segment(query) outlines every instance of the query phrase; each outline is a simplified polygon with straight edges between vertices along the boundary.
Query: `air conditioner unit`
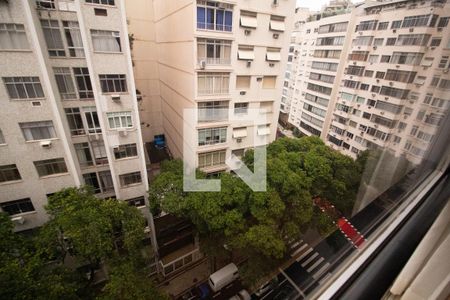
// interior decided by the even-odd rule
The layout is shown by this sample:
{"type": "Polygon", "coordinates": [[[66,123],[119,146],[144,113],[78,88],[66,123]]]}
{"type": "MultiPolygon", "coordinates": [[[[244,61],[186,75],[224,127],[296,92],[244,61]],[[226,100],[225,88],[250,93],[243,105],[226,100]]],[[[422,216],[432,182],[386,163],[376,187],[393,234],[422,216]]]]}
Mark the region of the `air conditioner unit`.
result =
{"type": "Polygon", "coordinates": [[[377,48],[377,46],[373,46],[373,50],[376,50],[377,48]]]}
{"type": "Polygon", "coordinates": [[[126,137],[128,134],[129,133],[125,130],[119,130],[119,135],[122,137],[126,137]]]}
{"type": "Polygon", "coordinates": [[[240,95],[246,95],[246,91],[240,91],[240,95]]]}
{"type": "Polygon", "coordinates": [[[396,33],[398,31],[395,29],[393,29],[393,33],[396,33]]]}
{"type": "Polygon", "coordinates": [[[437,47],[433,46],[429,48],[431,49],[432,50],[433,50],[437,47]]]}
{"type": "Polygon", "coordinates": [[[257,77],[256,81],[257,79],[257,82],[260,82],[264,79],[261,77],[257,77]]]}
{"type": "Polygon", "coordinates": [[[276,39],[280,38],[279,37],[279,34],[275,33],[274,35],[273,33],[273,38],[276,39]]]}
{"type": "Polygon", "coordinates": [[[409,32],[414,32],[414,28],[409,28],[409,32]]]}
{"type": "Polygon", "coordinates": [[[274,67],[276,65],[273,63],[269,63],[269,67],[274,67]]]}
{"type": "Polygon", "coordinates": [[[32,101],[31,104],[33,107],[39,107],[43,104],[39,101],[32,101]]]}
{"type": "Polygon", "coordinates": [[[237,138],[236,141],[237,143],[241,143],[242,142],[242,138],[237,138]]]}
{"type": "Polygon", "coordinates": [[[25,223],[26,220],[25,219],[23,216],[19,216],[11,218],[11,220],[13,223],[21,225],[25,223]]]}
{"type": "Polygon", "coordinates": [[[206,61],[205,60],[201,60],[200,63],[200,67],[201,69],[205,69],[206,65],[206,61]]]}
{"type": "Polygon", "coordinates": [[[392,86],[395,84],[393,82],[389,82],[389,85],[392,86]]]}
{"type": "Polygon", "coordinates": [[[385,97],[385,100],[389,100],[389,97],[385,97]]]}
{"type": "Polygon", "coordinates": [[[40,142],[40,146],[43,148],[51,148],[52,145],[52,141],[46,140],[48,141],[42,141],[40,142]]]}
{"type": "Polygon", "coordinates": [[[246,67],[251,67],[252,61],[250,60],[248,60],[246,64],[248,66],[246,67]]]}
{"type": "Polygon", "coordinates": [[[354,60],[353,65],[357,65],[357,62],[355,61],[354,60]]]}
{"type": "Polygon", "coordinates": [[[272,6],[278,6],[278,0],[273,0],[272,6]]]}
{"type": "Polygon", "coordinates": [[[379,113],[382,115],[384,115],[384,112],[382,111],[379,113]]]}
{"type": "Polygon", "coordinates": [[[248,36],[251,34],[251,30],[246,29],[244,32],[245,35],[248,36]]]}
{"type": "Polygon", "coordinates": [[[446,69],[441,72],[445,73],[448,73],[449,71],[450,70],[446,69]]]}
{"type": "Polygon", "coordinates": [[[116,94],[112,95],[111,96],[111,100],[114,102],[119,102],[121,98],[120,95],[116,94]]]}

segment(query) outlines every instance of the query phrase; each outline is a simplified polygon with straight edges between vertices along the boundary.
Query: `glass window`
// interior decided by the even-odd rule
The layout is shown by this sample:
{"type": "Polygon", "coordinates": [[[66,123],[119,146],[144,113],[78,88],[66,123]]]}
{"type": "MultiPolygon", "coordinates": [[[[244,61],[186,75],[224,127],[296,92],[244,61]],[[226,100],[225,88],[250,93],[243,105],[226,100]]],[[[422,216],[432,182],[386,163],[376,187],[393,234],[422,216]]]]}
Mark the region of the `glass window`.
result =
{"type": "Polygon", "coordinates": [[[130,206],[140,207],[145,206],[145,200],[144,196],[139,197],[125,200],[130,206]]]}
{"type": "Polygon", "coordinates": [[[115,4],[115,0],[86,0],[86,3],[99,4],[105,5],[109,5],[114,6],[115,4]]]}
{"type": "Polygon", "coordinates": [[[23,50],[30,49],[28,41],[25,32],[24,25],[20,24],[10,23],[0,23],[0,50],[23,50]]]}
{"type": "Polygon", "coordinates": [[[127,92],[126,74],[105,74],[103,75],[99,75],[100,82],[101,88],[103,93],[114,93],[127,92]]]}
{"type": "Polygon", "coordinates": [[[90,78],[88,68],[73,68],[73,69],[75,76],[75,80],[77,85],[79,97],[81,99],[92,99],[94,98],[91,81],[90,78]]]}
{"type": "Polygon", "coordinates": [[[6,143],[5,140],[2,130],[0,128],[0,144],[5,144],[6,143]]]}
{"type": "Polygon", "coordinates": [[[132,121],[131,112],[108,112],[107,115],[108,122],[110,129],[114,129],[129,128],[133,127],[132,121]]]}
{"type": "Polygon", "coordinates": [[[197,56],[199,64],[204,61],[208,64],[222,65],[225,64],[227,65],[231,63],[231,41],[225,40],[221,40],[209,39],[197,38],[197,56]]]}
{"type": "Polygon", "coordinates": [[[217,151],[205,153],[200,153],[198,156],[199,164],[198,162],[198,167],[201,168],[216,166],[225,164],[225,161],[226,151],[224,150],[220,151],[217,151]]]}
{"type": "Polygon", "coordinates": [[[51,175],[55,174],[68,173],[67,168],[65,163],[64,158],[55,158],[57,159],[52,159],[37,161],[33,162],[37,170],[39,177],[42,177],[51,175]]]}
{"type": "Polygon", "coordinates": [[[80,135],[84,135],[85,131],[81,115],[80,110],[79,108],[65,108],[65,112],[69,127],[72,136],[80,135]]]}
{"type": "Polygon", "coordinates": [[[85,57],[84,52],[82,40],[78,22],[74,21],[62,21],[66,40],[69,54],[72,57],[85,57]]]}
{"type": "Polygon", "coordinates": [[[69,100],[76,99],[77,97],[73,80],[70,68],[63,67],[65,68],[53,68],[54,74],[55,72],[55,77],[59,92],[62,100],[69,100]]]}
{"type": "Polygon", "coordinates": [[[212,95],[229,94],[229,87],[230,73],[198,73],[198,95],[212,95]]]}
{"type": "Polygon", "coordinates": [[[225,143],[227,138],[227,130],[226,126],[221,128],[213,128],[199,129],[198,132],[198,145],[200,146],[207,145],[211,145],[221,143],[225,143]]]}
{"type": "Polygon", "coordinates": [[[125,144],[114,148],[114,153],[115,159],[121,159],[129,157],[135,157],[138,155],[137,152],[137,148],[136,144],[125,144]]]}
{"type": "Polygon", "coordinates": [[[228,101],[209,101],[207,102],[202,102],[198,103],[198,121],[201,122],[219,121],[223,121],[228,119],[228,111],[229,105],[228,101]]]}
{"type": "Polygon", "coordinates": [[[93,165],[93,161],[89,145],[86,141],[85,143],[75,143],[74,145],[78,160],[81,167],[86,167],[91,166],[93,165]]]}
{"type": "Polygon", "coordinates": [[[62,57],[66,55],[60,29],[59,20],[41,20],[41,24],[46,42],[49,54],[52,57],[62,57]]]}
{"type": "Polygon", "coordinates": [[[0,166],[0,182],[5,182],[12,181],[21,180],[21,176],[18,169],[17,168],[16,164],[11,164],[9,165],[4,165],[0,166]]]}
{"type": "Polygon", "coordinates": [[[232,10],[233,6],[229,4],[210,1],[201,0],[197,0],[197,29],[206,30],[224,31],[231,32],[232,30],[232,10]]]}
{"type": "Polygon", "coordinates": [[[89,173],[83,174],[83,178],[86,185],[91,187],[93,189],[94,193],[101,193],[101,190],[99,182],[97,175],[97,173],[93,172],[91,173],[89,173]]]}
{"type": "Polygon", "coordinates": [[[11,216],[27,212],[35,211],[35,209],[30,198],[26,198],[22,199],[0,203],[0,206],[4,212],[11,216]]]}
{"type": "Polygon", "coordinates": [[[274,89],[276,86],[276,81],[277,77],[275,76],[264,76],[263,79],[262,88],[265,89],[274,89]]]}
{"type": "Polygon", "coordinates": [[[234,114],[246,114],[248,113],[248,109],[249,103],[245,102],[247,103],[235,103],[234,106],[234,114]]]}
{"type": "Polygon", "coordinates": [[[92,149],[93,155],[94,153],[95,164],[98,165],[108,164],[108,162],[105,145],[103,140],[100,140],[96,141],[92,141],[91,143],[92,149]]]}
{"type": "Polygon", "coordinates": [[[120,32],[116,31],[96,30],[91,30],[91,34],[94,51],[103,52],[121,52],[120,32]]]}
{"type": "Polygon", "coordinates": [[[246,89],[250,88],[251,76],[236,76],[236,88],[239,89],[246,89]]]}
{"type": "Polygon", "coordinates": [[[142,182],[141,173],[139,172],[133,172],[131,173],[130,173],[119,175],[119,178],[121,187],[125,187],[129,185],[141,183],[142,182]]]}
{"type": "Polygon", "coordinates": [[[3,77],[3,81],[7,90],[9,96],[11,100],[29,99],[44,98],[44,93],[40,82],[39,77],[3,77]]]}
{"type": "Polygon", "coordinates": [[[39,122],[34,122],[18,123],[21,129],[24,137],[26,141],[42,140],[47,139],[55,138],[56,136],[55,130],[53,126],[53,121],[37,121],[39,122]]]}
{"type": "Polygon", "coordinates": [[[99,122],[97,113],[95,105],[91,107],[84,107],[82,108],[86,119],[87,128],[89,133],[93,134],[97,133],[101,133],[101,127],[99,123],[99,122]]]}

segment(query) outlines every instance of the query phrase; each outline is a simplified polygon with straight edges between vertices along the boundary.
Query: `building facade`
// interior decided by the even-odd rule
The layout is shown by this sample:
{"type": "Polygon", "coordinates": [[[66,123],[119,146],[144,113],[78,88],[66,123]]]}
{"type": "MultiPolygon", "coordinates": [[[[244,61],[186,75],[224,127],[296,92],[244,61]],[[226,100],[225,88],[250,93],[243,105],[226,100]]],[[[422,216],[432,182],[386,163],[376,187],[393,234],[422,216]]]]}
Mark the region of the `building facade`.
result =
{"type": "Polygon", "coordinates": [[[116,197],[138,207],[151,220],[146,206],[147,178],[145,159],[129,46],[128,33],[123,2],[111,0],[103,1],[96,0],[76,1],[50,0],[43,1],[20,0],[14,1],[0,1],[0,98],[5,104],[0,114],[0,209],[11,216],[19,232],[42,225],[47,219],[44,208],[47,202],[47,197],[65,187],[85,185],[91,186],[98,197],[103,198],[116,197]]]}
{"type": "Polygon", "coordinates": [[[359,5],[347,14],[324,18],[305,24],[305,39],[309,39],[307,30],[316,30],[317,38],[312,36],[310,52],[313,57],[311,64],[323,68],[336,67],[334,78],[315,74],[306,63],[304,79],[307,81],[297,98],[292,99],[297,103],[296,109],[291,108],[290,122],[307,135],[318,135],[334,148],[355,158],[362,150],[377,148],[388,148],[396,156],[404,155],[410,162],[419,163],[433,140],[433,136],[448,112],[450,100],[448,95],[450,87],[449,62],[450,49],[449,30],[450,4],[443,1],[394,1],[359,5]],[[327,49],[331,51],[340,50],[341,55],[333,60],[322,61],[335,65],[324,64],[317,60],[317,54],[323,55],[321,29],[341,26],[332,18],[342,18],[349,23],[342,49],[333,48],[327,49]],[[327,112],[316,110],[310,115],[311,101],[319,98],[329,99],[327,112]],[[315,122],[307,122],[302,116],[306,116],[315,122]],[[313,86],[312,81],[322,81],[313,86]]]}

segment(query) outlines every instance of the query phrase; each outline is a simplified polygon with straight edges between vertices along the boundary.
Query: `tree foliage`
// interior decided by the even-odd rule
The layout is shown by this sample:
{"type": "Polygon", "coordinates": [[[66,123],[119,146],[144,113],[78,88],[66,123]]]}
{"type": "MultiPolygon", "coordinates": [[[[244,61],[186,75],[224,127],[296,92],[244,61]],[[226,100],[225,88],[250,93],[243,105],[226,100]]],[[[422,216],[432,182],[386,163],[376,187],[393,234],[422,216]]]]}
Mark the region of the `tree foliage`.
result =
{"type": "MultiPolygon", "coordinates": [[[[150,185],[150,201],[154,210],[162,210],[188,219],[195,225],[202,239],[214,238],[220,246],[225,245],[228,250],[244,253],[253,261],[244,268],[246,273],[253,274],[257,268],[260,275],[268,270],[256,263],[259,258],[268,267],[274,262],[283,258],[286,253],[288,241],[298,237],[311,226],[317,226],[320,233],[327,235],[333,225],[314,211],[312,197],[326,198],[345,214],[351,211],[359,184],[361,168],[354,160],[328,147],[318,137],[306,137],[299,139],[281,138],[267,147],[267,178],[268,188],[266,192],[254,192],[237,176],[227,173],[221,174],[221,192],[183,192],[182,161],[176,160],[163,165],[162,172],[150,185]]],[[[244,163],[251,169],[253,168],[254,152],[250,149],[244,156],[244,163]]],[[[220,252],[215,250],[207,254],[216,255],[220,252]]],[[[198,177],[205,177],[202,173],[198,172],[198,177]]],[[[204,249],[215,249],[210,246],[204,249]]]]}

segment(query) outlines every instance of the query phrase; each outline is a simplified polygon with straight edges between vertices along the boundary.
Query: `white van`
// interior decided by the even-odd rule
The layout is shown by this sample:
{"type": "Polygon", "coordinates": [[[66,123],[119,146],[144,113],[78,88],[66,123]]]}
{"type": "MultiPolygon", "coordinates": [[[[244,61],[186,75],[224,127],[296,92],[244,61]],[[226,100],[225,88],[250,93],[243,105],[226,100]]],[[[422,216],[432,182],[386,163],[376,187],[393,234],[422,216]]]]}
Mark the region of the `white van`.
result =
{"type": "Polygon", "coordinates": [[[210,275],[209,280],[209,284],[213,292],[217,292],[218,291],[222,288],[229,284],[239,277],[238,270],[238,269],[235,264],[231,263],[221,269],[210,275]]]}

